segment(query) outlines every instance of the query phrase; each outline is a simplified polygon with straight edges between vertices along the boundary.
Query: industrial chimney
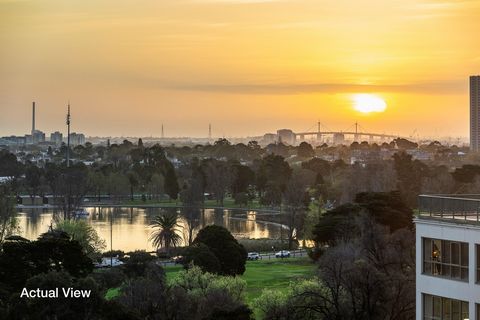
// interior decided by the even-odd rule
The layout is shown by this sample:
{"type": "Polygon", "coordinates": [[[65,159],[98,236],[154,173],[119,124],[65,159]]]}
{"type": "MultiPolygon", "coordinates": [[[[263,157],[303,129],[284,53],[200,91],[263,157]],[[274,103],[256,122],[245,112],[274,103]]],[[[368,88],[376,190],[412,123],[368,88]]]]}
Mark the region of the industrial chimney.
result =
{"type": "Polygon", "coordinates": [[[32,133],[31,131],[32,136],[32,138],[35,132],[35,102],[33,102],[32,109],[32,133]]]}

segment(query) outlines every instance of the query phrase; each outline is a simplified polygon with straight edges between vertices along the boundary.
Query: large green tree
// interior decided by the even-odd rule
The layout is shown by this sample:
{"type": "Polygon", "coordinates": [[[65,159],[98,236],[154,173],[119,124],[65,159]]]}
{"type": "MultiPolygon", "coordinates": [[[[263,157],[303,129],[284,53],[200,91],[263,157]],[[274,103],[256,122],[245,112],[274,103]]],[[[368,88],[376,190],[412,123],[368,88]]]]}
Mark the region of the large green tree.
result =
{"type": "Polygon", "coordinates": [[[225,275],[234,275],[243,274],[245,271],[245,266],[247,255],[245,248],[240,244],[238,242],[226,228],[215,225],[211,225],[200,230],[192,244],[203,244],[209,248],[212,253],[216,256],[220,263],[221,268],[219,273],[225,275]]]}

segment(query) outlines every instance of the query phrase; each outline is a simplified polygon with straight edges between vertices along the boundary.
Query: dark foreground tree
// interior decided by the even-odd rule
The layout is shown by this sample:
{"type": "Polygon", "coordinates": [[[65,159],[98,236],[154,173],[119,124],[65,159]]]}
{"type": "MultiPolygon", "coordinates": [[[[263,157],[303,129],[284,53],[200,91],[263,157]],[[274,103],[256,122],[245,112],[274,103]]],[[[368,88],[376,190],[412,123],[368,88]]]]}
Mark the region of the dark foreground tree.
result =
{"type": "Polygon", "coordinates": [[[226,228],[215,225],[210,225],[199,231],[193,243],[196,244],[203,244],[209,248],[212,253],[216,256],[220,263],[221,268],[219,273],[225,275],[232,275],[243,274],[245,271],[245,266],[247,255],[245,248],[236,240],[226,228]]]}
{"type": "Polygon", "coordinates": [[[213,252],[209,248],[209,247],[202,243],[198,243],[198,244],[190,246],[183,251],[184,261],[184,266],[189,268],[192,264],[201,268],[203,272],[208,272],[217,274],[221,272],[221,266],[220,262],[213,252]]]}
{"type": "Polygon", "coordinates": [[[331,243],[337,239],[342,239],[347,240],[355,235],[358,229],[354,222],[356,217],[363,213],[365,213],[374,218],[376,222],[387,227],[392,231],[404,228],[413,229],[413,224],[412,220],[413,212],[404,202],[399,192],[393,190],[392,192],[366,193],[358,193],[354,202],[345,204],[325,213],[315,227],[313,232],[317,243],[331,243]]]}
{"type": "Polygon", "coordinates": [[[64,271],[75,277],[83,277],[89,274],[93,269],[92,260],[85,255],[80,244],[76,241],[70,240],[69,236],[63,233],[46,233],[40,237],[37,241],[22,240],[18,241],[6,241],[3,245],[3,249],[0,253],[0,287],[4,286],[9,292],[17,292],[22,289],[28,279],[36,275],[53,271],[64,271]]]}

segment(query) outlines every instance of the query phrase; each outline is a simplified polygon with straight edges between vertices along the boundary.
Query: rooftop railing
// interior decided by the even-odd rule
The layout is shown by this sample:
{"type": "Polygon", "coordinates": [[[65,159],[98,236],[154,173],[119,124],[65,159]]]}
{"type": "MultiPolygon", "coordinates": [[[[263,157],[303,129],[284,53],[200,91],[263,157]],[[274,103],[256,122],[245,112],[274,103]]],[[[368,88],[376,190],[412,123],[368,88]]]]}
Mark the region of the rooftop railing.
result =
{"type": "Polygon", "coordinates": [[[419,218],[427,218],[447,220],[458,222],[480,224],[480,194],[462,194],[460,195],[420,195],[418,199],[418,206],[419,204],[418,215],[419,218]]]}

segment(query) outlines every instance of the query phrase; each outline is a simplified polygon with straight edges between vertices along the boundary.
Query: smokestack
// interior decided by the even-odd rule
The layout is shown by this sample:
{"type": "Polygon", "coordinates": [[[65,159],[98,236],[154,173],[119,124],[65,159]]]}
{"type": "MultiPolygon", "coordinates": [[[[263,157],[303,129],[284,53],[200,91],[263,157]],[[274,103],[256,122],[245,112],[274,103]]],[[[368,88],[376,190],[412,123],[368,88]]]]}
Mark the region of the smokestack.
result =
{"type": "Polygon", "coordinates": [[[32,137],[35,131],[35,102],[33,102],[32,107],[32,137]]]}

